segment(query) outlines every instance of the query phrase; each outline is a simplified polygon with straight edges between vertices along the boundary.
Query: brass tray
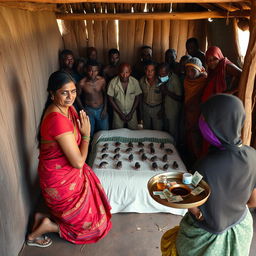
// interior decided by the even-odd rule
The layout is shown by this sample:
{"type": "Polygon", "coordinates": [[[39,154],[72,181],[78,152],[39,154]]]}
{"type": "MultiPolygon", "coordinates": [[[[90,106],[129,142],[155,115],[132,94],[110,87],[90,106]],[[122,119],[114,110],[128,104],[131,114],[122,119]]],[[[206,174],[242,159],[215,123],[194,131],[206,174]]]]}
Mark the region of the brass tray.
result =
{"type": "MultiPolygon", "coordinates": [[[[161,176],[166,176],[168,182],[177,182],[177,184],[183,184],[182,181],[182,173],[174,172],[166,172],[168,173],[164,173],[153,176],[148,182],[148,189],[151,196],[154,200],[163,205],[170,207],[182,209],[186,209],[196,207],[201,205],[205,203],[209,196],[210,196],[211,190],[209,186],[205,181],[201,180],[199,184],[197,185],[199,186],[205,189],[205,190],[198,195],[195,196],[190,193],[186,196],[182,196],[183,200],[183,201],[172,203],[174,202],[168,202],[167,199],[161,199],[158,195],[154,195],[152,191],[163,191],[158,189],[157,188],[157,183],[159,180],[161,176]]],[[[191,187],[191,190],[193,190],[193,187],[191,187]]]]}

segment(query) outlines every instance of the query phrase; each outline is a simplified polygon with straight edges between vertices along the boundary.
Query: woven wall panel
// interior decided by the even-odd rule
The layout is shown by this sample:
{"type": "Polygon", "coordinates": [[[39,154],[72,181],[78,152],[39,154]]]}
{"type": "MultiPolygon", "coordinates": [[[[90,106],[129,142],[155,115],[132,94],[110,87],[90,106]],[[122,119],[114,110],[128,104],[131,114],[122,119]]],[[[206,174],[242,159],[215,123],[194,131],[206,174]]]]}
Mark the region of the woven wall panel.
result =
{"type": "Polygon", "coordinates": [[[50,73],[56,70],[58,66],[58,52],[62,45],[61,37],[59,33],[54,13],[44,12],[36,13],[0,7],[0,47],[1,51],[0,58],[0,75],[1,79],[0,88],[1,97],[0,106],[0,139],[1,143],[0,152],[0,199],[1,203],[0,212],[1,219],[0,246],[0,255],[7,256],[11,256],[18,255],[25,238],[29,214],[35,203],[35,196],[38,196],[39,190],[37,171],[38,155],[37,145],[35,140],[37,128],[46,97],[46,93],[47,81],[50,73]]]}

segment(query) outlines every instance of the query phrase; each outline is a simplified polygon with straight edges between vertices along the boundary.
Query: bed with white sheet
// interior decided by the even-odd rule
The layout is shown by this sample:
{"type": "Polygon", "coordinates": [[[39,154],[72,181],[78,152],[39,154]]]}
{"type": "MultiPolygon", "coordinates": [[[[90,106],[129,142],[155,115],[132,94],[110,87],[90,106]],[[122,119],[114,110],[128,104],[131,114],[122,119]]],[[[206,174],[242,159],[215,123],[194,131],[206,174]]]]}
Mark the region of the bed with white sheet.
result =
{"type": "Polygon", "coordinates": [[[101,131],[95,134],[92,144],[92,148],[89,159],[89,163],[100,180],[109,199],[112,209],[111,213],[126,212],[148,213],[165,212],[181,215],[185,214],[186,210],[167,207],[158,203],[151,198],[147,189],[147,183],[150,178],[157,174],[167,172],[162,168],[166,163],[169,165],[168,172],[172,171],[185,172],[186,168],[172,143],[173,139],[168,133],[150,130],[141,130],[118,129],[107,131],[101,131]],[[142,153],[138,153],[142,146],[141,144],[139,148],[138,141],[144,144],[143,148],[148,159],[144,161],[141,160],[142,153]],[[114,151],[117,147],[114,143],[120,142],[119,150],[120,158],[117,160],[112,159],[116,153],[114,151]],[[150,159],[154,156],[158,157],[155,161],[158,167],[156,170],[152,168],[152,162],[150,159]],[[127,154],[128,142],[132,142],[132,151],[127,154]],[[153,143],[155,153],[151,154],[149,143],[153,143]],[[104,168],[100,168],[100,163],[104,161],[108,163],[104,168]],[[122,161],[122,166],[119,170],[116,166],[118,161],[122,161]],[[168,151],[167,162],[163,162],[163,157],[168,151]],[[137,169],[134,167],[136,162],[139,162],[141,168],[137,169]],[[102,150],[107,142],[108,148],[104,153],[102,150]],[[130,162],[128,158],[131,153],[134,159],[130,162]],[[102,160],[102,154],[109,154],[106,158],[102,160]],[[173,169],[174,160],[179,166],[173,169]],[[161,143],[164,143],[164,148],[160,148],[161,143]]]}

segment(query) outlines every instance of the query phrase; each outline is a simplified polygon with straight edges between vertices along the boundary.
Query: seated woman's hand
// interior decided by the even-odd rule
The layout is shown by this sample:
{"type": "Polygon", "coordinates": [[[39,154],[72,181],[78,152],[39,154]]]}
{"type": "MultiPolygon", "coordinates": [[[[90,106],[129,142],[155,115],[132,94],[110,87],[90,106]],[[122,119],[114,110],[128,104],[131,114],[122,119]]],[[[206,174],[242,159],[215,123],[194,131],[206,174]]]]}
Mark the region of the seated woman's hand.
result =
{"type": "Polygon", "coordinates": [[[80,121],[79,119],[77,120],[79,129],[82,136],[88,136],[89,138],[90,134],[90,130],[91,130],[89,117],[86,114],[84,110],[81,110],[79,113],[80,117],[80,121]]]}
{"type": "Polygon", "coordinates": [[[195,208],[189,208],[188,211],[194,215],[197,220],[203,220],[204,218],[202,214],[202,213],[198,207],[193,207],[195,208]]]}

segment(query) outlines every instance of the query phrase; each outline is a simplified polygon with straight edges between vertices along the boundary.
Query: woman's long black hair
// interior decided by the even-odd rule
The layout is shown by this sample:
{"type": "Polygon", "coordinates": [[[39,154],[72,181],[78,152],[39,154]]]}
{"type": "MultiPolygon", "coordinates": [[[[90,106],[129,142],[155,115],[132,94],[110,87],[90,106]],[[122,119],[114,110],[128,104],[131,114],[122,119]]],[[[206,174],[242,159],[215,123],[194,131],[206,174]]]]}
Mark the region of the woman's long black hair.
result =
{"type": "MultiPolygon", "coordinates": [[[[45,113],[47,109],[52,102],[51,96],[52,97],[51,93],[55,94],[55,92],[61,88],[66,84],[70,82],[74,82],[75,85],[75,80],[72,78],[70,74],[64,71],[56,71],[50,75],[48,82],[48,86],[47,89],[48,95],[43,111],[41,116],[40,121],[38,128],[37,136],[38,146],[40,145],[41,136],[40,131],[41,124],[45,113]]],[[[76,104],[82,109],[82,105],[81,107],[79,103],[76,104]]]]}

